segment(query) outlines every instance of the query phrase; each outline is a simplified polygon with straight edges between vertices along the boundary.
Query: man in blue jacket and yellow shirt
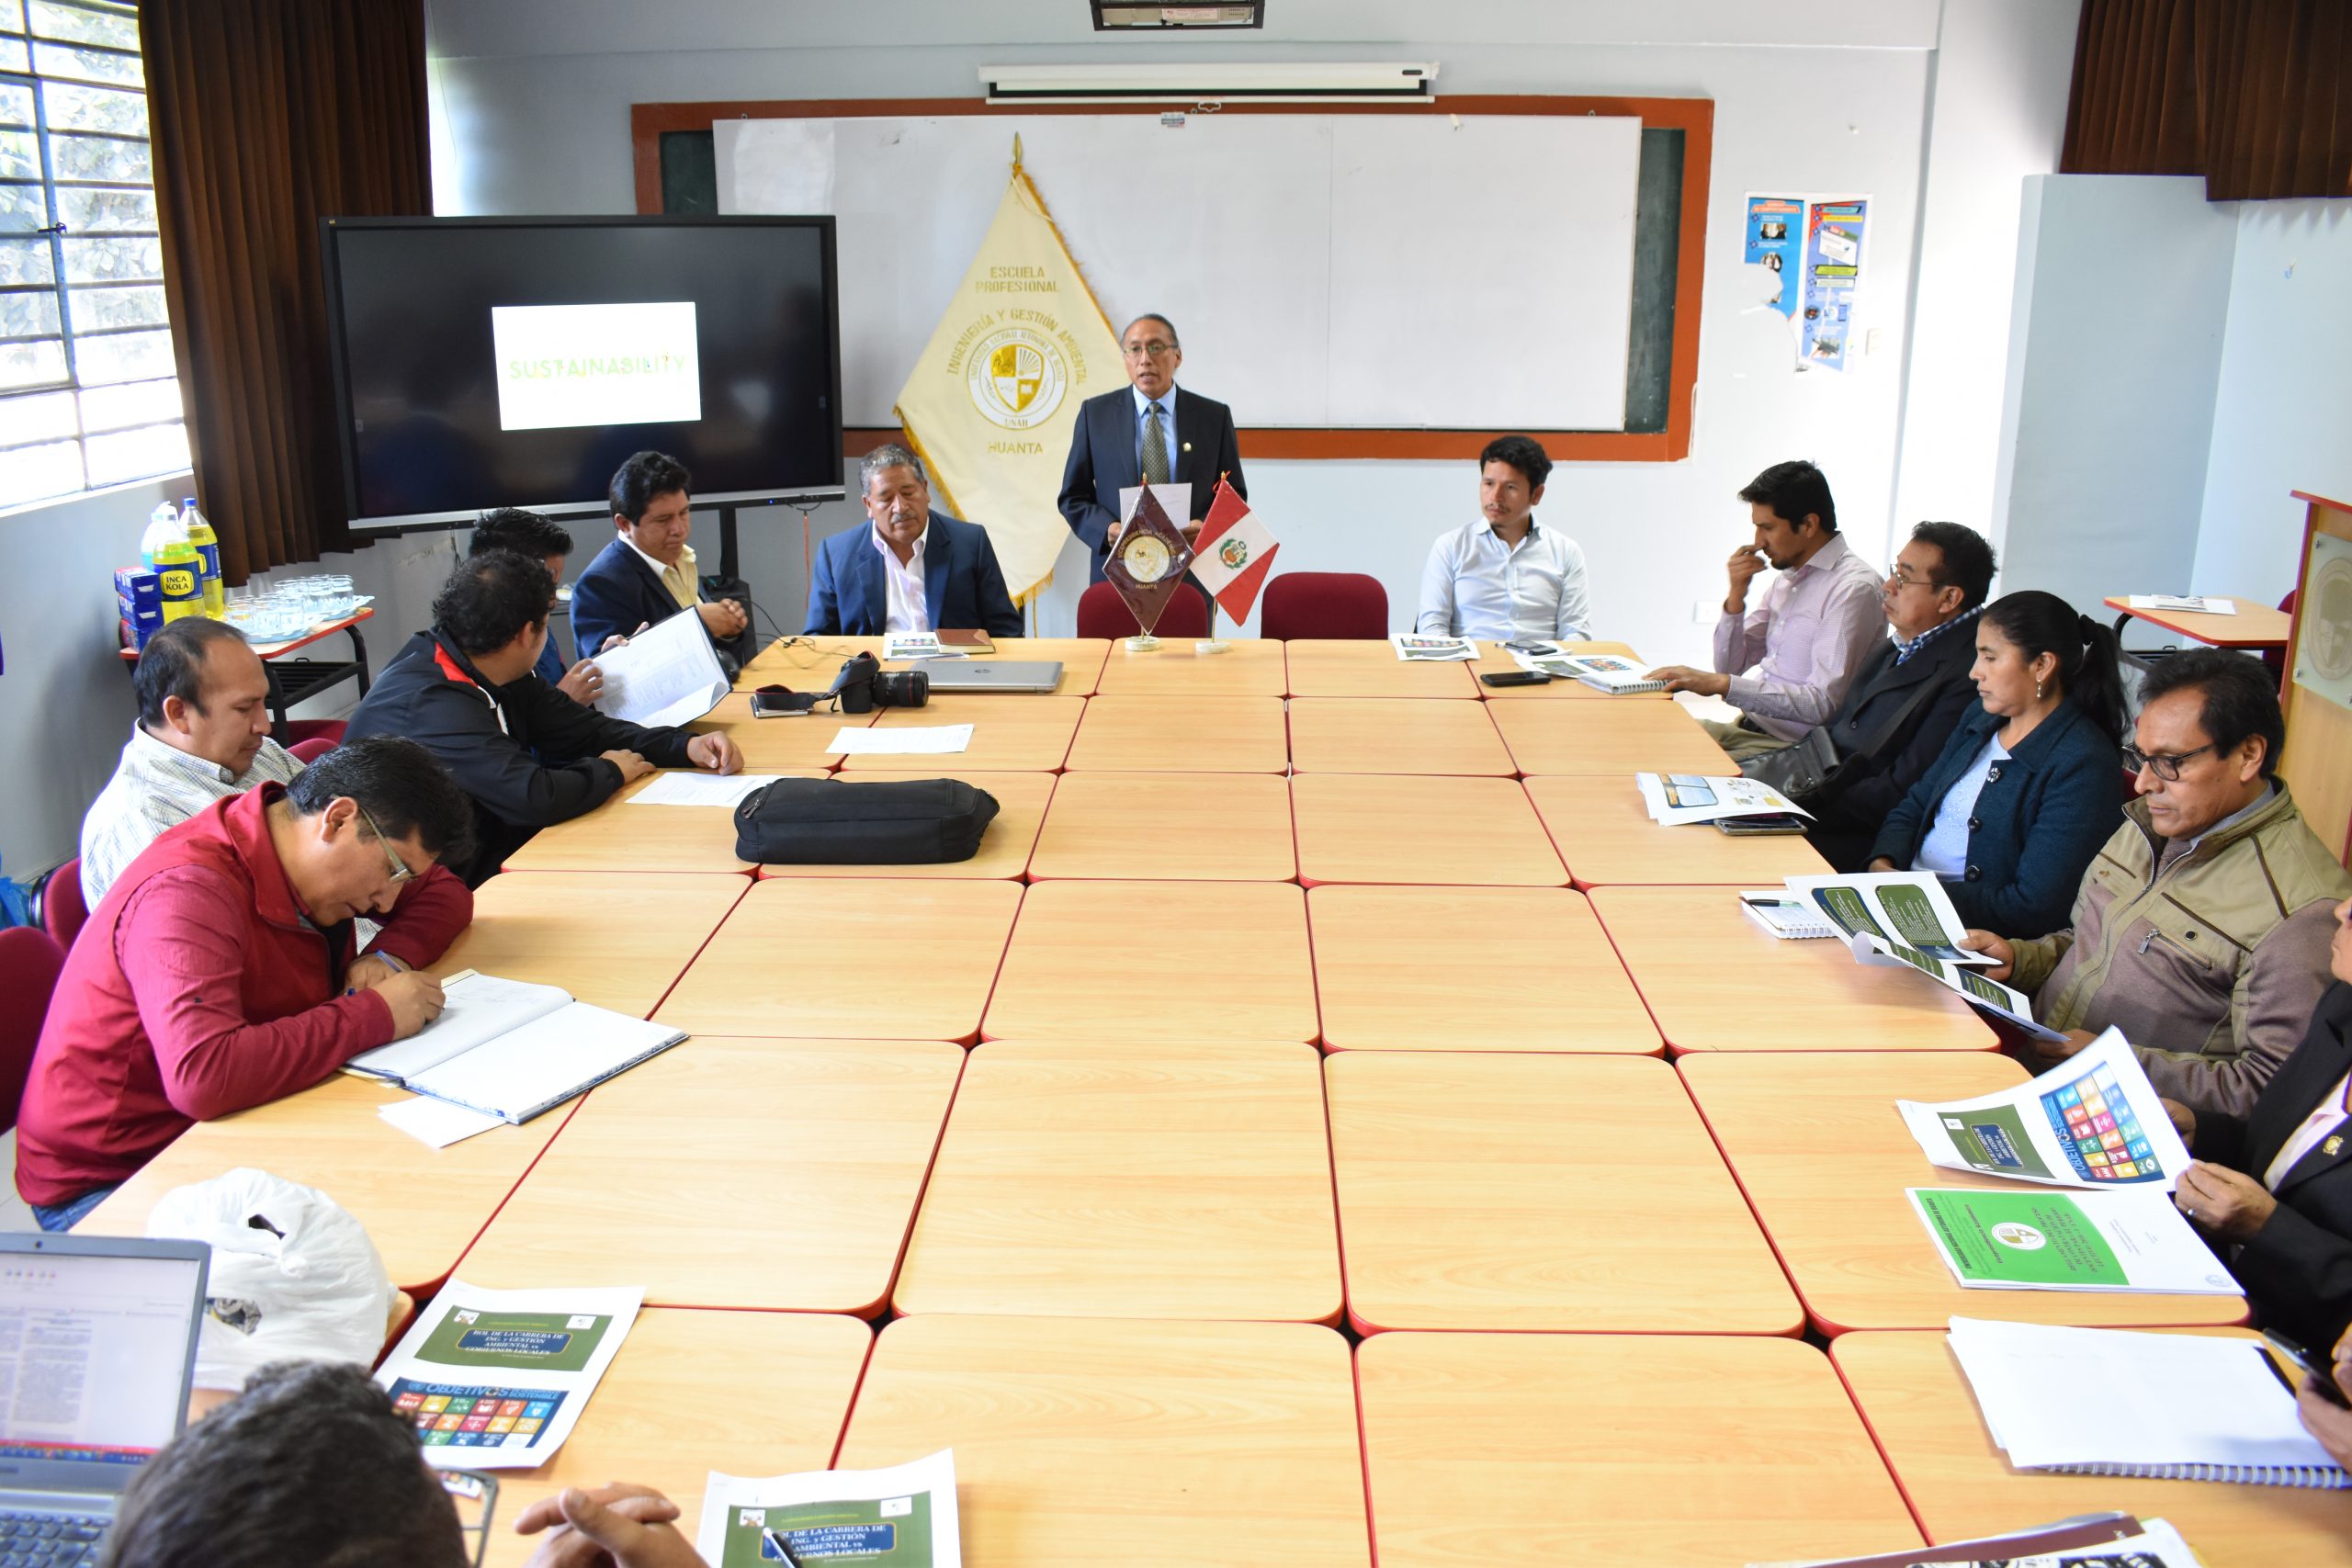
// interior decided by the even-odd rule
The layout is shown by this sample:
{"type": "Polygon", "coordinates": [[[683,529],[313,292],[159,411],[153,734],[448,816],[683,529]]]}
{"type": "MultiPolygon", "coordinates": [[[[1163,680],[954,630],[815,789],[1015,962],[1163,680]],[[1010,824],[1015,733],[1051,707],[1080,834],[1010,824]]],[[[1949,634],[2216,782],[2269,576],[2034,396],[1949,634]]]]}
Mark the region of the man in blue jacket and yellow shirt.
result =
{"type": "Polygon", "coordinates": [[[1023,628],[985,529],[933,509],[926,474],[919,458],[904,446],[887,444],[867,454],[859,467],[868,528],[852,528],[825,540],[815,559],[805,629],[806,634],[868,636],[979,628],[995,637],[1018,637],[1023,628]]]}

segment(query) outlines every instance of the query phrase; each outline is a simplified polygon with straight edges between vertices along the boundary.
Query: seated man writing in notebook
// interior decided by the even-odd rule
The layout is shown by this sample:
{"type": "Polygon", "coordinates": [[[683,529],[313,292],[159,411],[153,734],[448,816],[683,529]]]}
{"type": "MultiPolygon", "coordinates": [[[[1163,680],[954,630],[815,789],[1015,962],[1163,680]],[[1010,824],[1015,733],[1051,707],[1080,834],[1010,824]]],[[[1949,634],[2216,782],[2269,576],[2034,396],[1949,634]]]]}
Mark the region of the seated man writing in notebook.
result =
{"type": "Polygon", "coordinates": [[[269,1101],[317,1083],[360,1053],[414,1033],[441,1011],[440,986],[416,969],[435,962],[471,919],[471,893],[435,863],[466,852],[470,808],[453,780],[421,746],[384,738],[339,746],[283,786],[272,783],[215,803],[161,837],[125,869],[76,940],[53,994],[26,1085],[17,1127],[17,1187],[45,1230],[64,1230],[191,1124],[269,1101]],[[382,926],[368,955],[355,958],[354,916],[376,917],[382,926]]]}
{"type": "Polygon", "coordinates": [[[908,447],[888,443],[866,455],[859,465],[868,528],[852,528],[825,540],[815,558],[805,629],[808,635],[874,636],[978,628],[997,638],[1020,636],[1022,618],[1012,604],[987,530],[934,510],[923,464],[908,447]]]}
{"type": "Polygon", "coordinates": [[[1769,467],[1738,494],[1750,507],[1753,538],[1732,552],[1727,566],[1729,588],[1714,634],[1713,671],[1672,665],[1650,672],[1671,689],[1723,697],[1743,712],[1738,724],[1702,720],[1710,736],[1736,759],[1793,742],[1836,710],[1860,663],[1883,635],[1880,575],[1851,550],[1838,528],[1834,502],[1825,476],[1810,462],[1792,461],[1769,467]],[[1752,585],[1768,565],[1779,574],[1754,612],[1747,609],[1752,585]]]}
{"type": "Polygon", "coordinates": [[[474,850],[449,864],[470,886],[477,886],[540,828],[582,815],[602,804],[628,783],[659,767],[700,768],[724,774],[741,771],[741,754],[727,736],[632,725],[576,703],[533,673],[545,642],[553,583],[543,563],[504,549],[469,558],[453,573],[434,604],[434,629],[417,634],[386,668],[355,712],[346,736],[403,735],[424,743],[449,771],[477,807],[474,850]]]}
{"type": "MultiPolygon", "coordinates": [[[[127,1490],[107,1546],[106,1568],[464,1568],[482,1556],[437,1474],[424,1463],[416,1432],[363,1368],[341,1363],[285,1361],[259,1369],[236,1397],[190,1427],[147,1462],[127,1490]]],[[[679,1506],[648,1487],[616,1482],[591,1492],[574,1487],[532,1504],[514,1516],[514,1530],[544,1540],[526,1568],[707,1568],[678,1526],[679,1506]]],[[[507,1488],[526,1495],[537,1490],[521,1472],[508,1472],[507,1488]]],[[[507,1529],[502,1509],[486,1521],[490,1529],[507,1529]]]]}
{"type": "Polygon", "coordinates": [[[2125,1032],[2158,1092],[2196,1111],[2244,1117],[2300,1040],[2328,982],[2333,906],[2352,893],[2352,877],[2305,823],[2275,768],[2285,729],[2273,679],[2257,660],[2203,648],[2160,660],[2141,684],[2142,707],[2124,760],[2135,772],[2136,799],[2125,807],[2123,823],[2097,852],[2074,900],[2069,929],[2031,940],[1972,930],[1962,943],[1998,961],[1986,974],[2033,997],[2035,1018],[2071,1041],[2033,1045],[2045,1059],[2069,1056],[2110,1025],[2125,1032]]]}

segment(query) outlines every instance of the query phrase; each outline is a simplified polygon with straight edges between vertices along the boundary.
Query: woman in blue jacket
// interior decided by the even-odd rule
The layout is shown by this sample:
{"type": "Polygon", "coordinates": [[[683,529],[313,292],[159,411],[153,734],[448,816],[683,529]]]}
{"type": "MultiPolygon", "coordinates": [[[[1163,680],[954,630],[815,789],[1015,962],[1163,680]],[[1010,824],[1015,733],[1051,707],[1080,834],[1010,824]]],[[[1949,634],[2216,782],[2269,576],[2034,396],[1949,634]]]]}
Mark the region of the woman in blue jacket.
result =
{"type": "Polygon", "coordinates": [[[2027,590],[1997,599],[1980,616],[1973,678],[1981,709],[1963,716],[1934,764],[1888,816],[1872,847],[1871,871],[1920,870],[1937,874],[1967,926],[2041,934],[2064,927],[2083,874],[2116,826],[2121,795],[2120,746],[2125,722],[2114,634],[2052,593],[2027,590]]]}

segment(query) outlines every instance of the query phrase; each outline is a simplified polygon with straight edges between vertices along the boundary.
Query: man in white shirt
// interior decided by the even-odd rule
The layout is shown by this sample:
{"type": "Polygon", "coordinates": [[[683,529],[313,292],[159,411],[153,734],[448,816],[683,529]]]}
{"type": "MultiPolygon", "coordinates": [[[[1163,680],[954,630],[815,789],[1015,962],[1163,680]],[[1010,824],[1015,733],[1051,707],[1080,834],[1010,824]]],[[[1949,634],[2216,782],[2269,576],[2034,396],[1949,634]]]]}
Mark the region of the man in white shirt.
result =
{"type": "Polygon", "coordinates": [[[301,771],[303,764],[271,739],[267,679],[259,658],[236,629],[220,621],[191,615],[167,625],[151,638],[133,673],[140,715],[116,771],[86,813],[81,834],[79,871],[85,903],[95,909],[120,872],[162,833],[221,798],[246,791],[264,782],[286,783],[301,771]]]}
{"type": "Polygon", "coordinates": [[[1439,537],[1426,563],[1416,621],[1417,632],[1495,640],[1577,640],[1589,637],[1591,619],[1585,560],[1579,547],[1556,527],[1541,526],[1534,513],[1553,464],[1540,444],[1523,435],[1507,435],[1489,443],[1480,454],[1482,518],[1439,537]]]}
{"type": "Polygon", "coordinates": [[[1883,637],[1883,574],[1853,553],[1838,529],[1834,503],[1826,478],[1814,464],[1800,460],[1771,465],[1738,493],[1750,506],[1754,538],[1733,551],[1727,564],[1729,588],[1714,635],[1713,671],[1672,665],[1650,672],[1674,691],[1724,697],[1744,715],[1738,724],[1702,720],[1709,734],[1736,760],[1792,743],[1834,714],[1863,660],[1883,637]],[[1747,611],[1750,586],[1768,566],[1782,574],[1767,589],[1761,607],[1747,611]]]}
{"type": "Polygon", "coordinates": [[[862,636],[984,628],[992,637],[1019,637],[1023,627],[985,528],[933,509],[926,474],[919,457],[904,446],[886,443],[863,457],[860,470],[868,526],[846,530],[825,540],[814,560],[805,634],[862,636]]]}

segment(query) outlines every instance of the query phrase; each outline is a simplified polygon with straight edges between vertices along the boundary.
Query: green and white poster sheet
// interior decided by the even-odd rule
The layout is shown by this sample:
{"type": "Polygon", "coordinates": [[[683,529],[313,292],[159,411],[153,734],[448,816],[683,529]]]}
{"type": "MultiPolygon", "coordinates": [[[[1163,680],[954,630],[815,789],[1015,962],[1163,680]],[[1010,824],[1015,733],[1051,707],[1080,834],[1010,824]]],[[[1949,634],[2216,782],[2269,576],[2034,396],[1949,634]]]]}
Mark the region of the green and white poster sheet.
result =
{"type": "Polygon", "coordinates": [[[2143,1189],[2075,1192],[2016,1189],[1908,1189],[1908,1197],[1943,1261],[1963,1288],[2191,1294],[2243,1295],[2242,1289],[2161,1191],[2143,1189]]]}
{"type": "Polygon", "coordinates": [[[545,1463],[569,1435],[642,1305],[642,1287],[490,1291],[452,1280],[423,1312],[375,1374],[401,1415],[413,1421],[428,1464],[449,1469],[535,1468],[545,1463]]]}
{"type": "Polygon", "coordinates": [[[1814,905],[1849,937],[1869,933],[1951,964],[1990,965],[1995,960],[1958,945],[1968,929],[1934,874],[1917,871],[1783,878],[1790,896],[1814,905]]]}
{"type": "Polygon", "coordinates": [[[1932,1165],[2029,1181],[2100,1189],[2143,1185],[2168,1190],[2191,1159],[2132,1050],[2119,1030],[2109,1029],[2084,1051],[2024,1083],[1994,1094],[1938,1106],[1899,1100],[1895,1107],[1932,1165]]]}
{"type": "Polygon", "coordinates": [[[741,1478],[715,1472],[708,1474],[697,1537],[697,1549],[712,1568],[753,1568],[792,1560],[803,1564],[855,1564],[857,1568],[959,1568],[961,1554],[953,1453],[951,1449],[906,1464],[881,1470],[818,1472],[768,1478],[741,1478]]]}

